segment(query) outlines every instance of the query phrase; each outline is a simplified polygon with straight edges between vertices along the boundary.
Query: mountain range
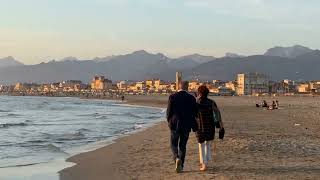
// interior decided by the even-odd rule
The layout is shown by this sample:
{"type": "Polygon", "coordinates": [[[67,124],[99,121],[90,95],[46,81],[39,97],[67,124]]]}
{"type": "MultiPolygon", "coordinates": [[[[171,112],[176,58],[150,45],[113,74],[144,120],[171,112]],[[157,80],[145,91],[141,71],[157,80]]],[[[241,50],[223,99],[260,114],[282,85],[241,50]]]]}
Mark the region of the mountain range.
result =
{"type": "Polygon", "coordinates": [[[320,51],[297,45],[290,47],[276,47],[268,49],[264,55],[243,56],[232,53],[227,53],[225,57],[218,58],[211,56],[204,56],[199,54],[195,54],[184,56],[177,58],[170,58],[160,53],[156,54],[149,53],[143,50],[124,55],[111,56],[99,58],[95,58],[91,60],[79,60],[74,57],[67,57],[59,61],[52,60],[46,63],[42,63],[33,65],[25,65],[19,62],[12,57],[0,59],[0,84],[12,84],[18,82],[30,82],[43,83],[60,81],[65,80],[81,80],[88,83],[94,75],[103,75],[114,81],[121,80],[141,80],[155,78],[160,78],[164,80],[174,80],[176,71],[182,71],[185,79],[195,79],[210,80],[215,79],[226,80],[230,80],[234,79],[237,73],[246,72],[260,72],[269,75],[271,79],[276,80],[286,79],[301,80],[309,80],[320,79],[319,66],[320,68],[320,51]]]}
{"type": "Polygon", "coordinates": [[[2,58],[0,58],[0,68],[5,67],[20,66],[24,65],[24,64],[14,59],[13,57],[9,56],[8,57],[2,58]]]}

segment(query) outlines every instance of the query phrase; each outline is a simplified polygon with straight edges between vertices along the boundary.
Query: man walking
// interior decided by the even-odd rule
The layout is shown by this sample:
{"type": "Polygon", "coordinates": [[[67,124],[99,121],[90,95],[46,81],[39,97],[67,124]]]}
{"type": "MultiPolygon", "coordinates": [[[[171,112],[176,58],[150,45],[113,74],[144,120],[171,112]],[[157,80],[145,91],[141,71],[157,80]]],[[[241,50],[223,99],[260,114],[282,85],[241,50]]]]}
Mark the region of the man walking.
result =
{"type": "Polygon", "coordinates": [[[179,91],[171,95],[170,95],[168,103],[167,112],[167,117],[168,125],[170,129],[171,133],[171,137],[170,141],[171,145],[171,148],[176,165],[176,172],[179,173],[183,171],[184,163],[186,152],[186,147],[189,136],[191,129],[196,132],[197,128],[196,116],[197,112],[197,106],[195,97],[191,95],[187,92],[189,83],[186,81],[179,83],[179,91]]]}

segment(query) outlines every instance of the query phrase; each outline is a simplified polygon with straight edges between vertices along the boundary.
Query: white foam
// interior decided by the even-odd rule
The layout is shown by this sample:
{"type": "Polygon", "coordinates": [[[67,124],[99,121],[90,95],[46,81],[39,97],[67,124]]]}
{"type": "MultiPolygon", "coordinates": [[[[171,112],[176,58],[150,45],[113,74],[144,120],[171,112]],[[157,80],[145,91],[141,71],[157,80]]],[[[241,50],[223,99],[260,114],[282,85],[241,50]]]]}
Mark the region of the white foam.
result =
{"type": "Polygon", "coordinates": [[[74,165],[74,163],[66,162],[65,159],[56,159],[47,163],[42,163],[28,166],[16,167],[0,168],[0,179],[3,180],[59,180],[59,176],[58,172],[62,169],[70,167],[74,165]]]}

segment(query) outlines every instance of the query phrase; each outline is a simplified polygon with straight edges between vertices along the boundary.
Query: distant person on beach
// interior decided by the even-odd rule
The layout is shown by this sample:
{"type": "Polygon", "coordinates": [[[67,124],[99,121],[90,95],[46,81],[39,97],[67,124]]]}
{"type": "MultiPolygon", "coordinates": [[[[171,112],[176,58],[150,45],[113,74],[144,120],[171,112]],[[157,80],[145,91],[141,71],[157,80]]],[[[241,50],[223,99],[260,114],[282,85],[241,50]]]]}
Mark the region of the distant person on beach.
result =
{"type": "Polygon", "coordinates": [[[266,101],[267,100],[263,100],[262,105],[262,107],[268,107],[268,105],[266,101]]]}
{"type": "Polygon", "coordinates": [[[121,98],[122,102],[126,99],[125,98],[122,94],[121,98]]]}
{"type": "Polygon", "coordinates": [[[268,109],[269,110],[279,109],[277,107],[277,105],[275,101],[274,102],[273,100],[272,105],[269,106],[268,109]]]}
{"type": "Polygon", "coordinates": [[[198,126],[198,130],[196,133],[197,138],[199,145],[199,153],[201,168],[200,166],[200,171],[204,171],[207,170],[208,163],[211,159],[211,149],[212,141],[214,140],[215,132],[215,128],[216,126],[221,129],[223,129],[223,124],[221,118],[220,110],[218,108],[217,104],[212,100],[208,98],[209,90],[205,85],[203,85],[198,88],[198,95],[199,95],[197,100],[198,108],[198,116],[197,120],[198,126]]]}
{"type": "Polygon", "coordinates": [[[186,81],[184,81],[179,84],[179,91],[171,95],[170,95],[168,103],[167,112],[167,120],[171,133],[170,144],[171,142],[171,148],[173,155],[176,167],[175,168],[176,172],[179,173],[183,171],[186,152],[186,147],[189,136],[191,129],[195,132],[197,131],[197,124],[196,120],[197,110],[197,105],[195,97],[187,92],[189,83],[186,81]]]}
{"type": "Polygon", "coordinates": [[[276,100],[276,109],[279,109],[279,102],[280,101],[276,100]]]}
{"type": "Polygon", "coordinates": [[[276,109],[276,105],[277,106],[275,101],[273,101],[272,104],[272,108],[275,109],[276,109]]]}

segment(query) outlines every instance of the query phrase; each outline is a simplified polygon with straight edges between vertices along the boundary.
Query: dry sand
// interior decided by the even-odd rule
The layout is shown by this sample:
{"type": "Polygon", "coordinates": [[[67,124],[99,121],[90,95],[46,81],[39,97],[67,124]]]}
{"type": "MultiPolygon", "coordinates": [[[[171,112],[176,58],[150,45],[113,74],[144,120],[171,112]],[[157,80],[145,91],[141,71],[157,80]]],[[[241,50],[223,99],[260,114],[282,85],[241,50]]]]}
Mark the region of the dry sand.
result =
{"type": "MultiPolygon", "coordinates": [[[[280,102],[281,109],[271,111],[254,107],[262,98],[256,97],[213,97],[221,109],[226,131],[226,137],[222,142],[218,141],[217,154],[209,165],[210,169],[206,172],[199,172],[198,151],[194,133],[191,133],[188,147],[184,173],[177,175],[174,171],[174,164],[171,158],[171,152],[169,146],[169,131],[165,121],[136,134],[119,139],[113,144],[94,151],[77,155],[67,160],[78,164],[73,167],[65,169],[60,172],[60,180],[90,180],[155,179],[279,179],[320,179],[320,98],[306,97],[285,97],[277,98],[280,102]]],[[[128,97],[128,103],[133,104],[158,106],[165,107],[168,97],[140,96],[128,97]]],[[[264,98],[270,102],[273,98],[264,98]]]]}

